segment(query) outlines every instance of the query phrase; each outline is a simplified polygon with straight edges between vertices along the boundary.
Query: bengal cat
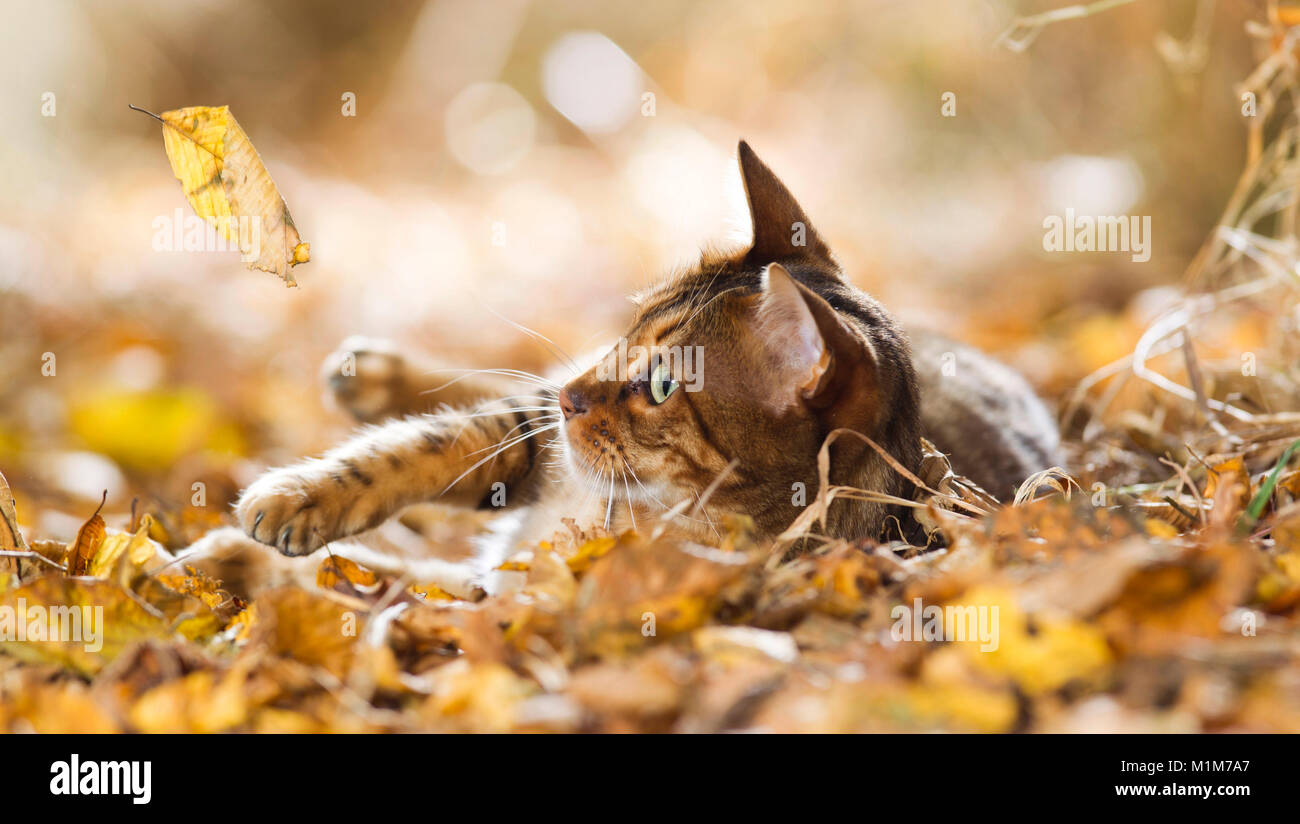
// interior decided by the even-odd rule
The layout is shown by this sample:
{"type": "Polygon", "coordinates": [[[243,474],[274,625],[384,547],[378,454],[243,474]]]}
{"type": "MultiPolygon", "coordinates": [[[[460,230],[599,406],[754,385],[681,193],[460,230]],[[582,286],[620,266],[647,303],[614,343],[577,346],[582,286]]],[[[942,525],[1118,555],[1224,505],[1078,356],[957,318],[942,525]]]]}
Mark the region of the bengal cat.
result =
{"type": "MultiPolygon", "coordinates": [[[[637,297],[635,315],[620,345],[564,385],[513,373],[472,375],[449,385],[446,373],[428,374],[417,360],[381,346],[350,345],[339,355],[355,363],[354,376],[331,367],[331,383],[339,400],[369,426],[323,456],[269,472],[246,489],[236,507],[240,525],[251,537],[294,557],[378,525],[408,505],[432,500],[468,507],[525,508],[506,538],[514,546],[567,532],[560,519],[614,532],[665,521],[674,533],[705,543],[716,538],[716,523],[725,512],[747,513],[764,537],[781,532],[801,512],[795,484],[803,484],[810,500],[818,487],[817,454],[829,432],[846,427],[867,435],[912,472],[918,468],[922,435],[951,455],[955,469],[1001,498],[1033,472],[1060,464],[1055,421],[1021,376],[971,348],[926,332],[908,337],[882,305],[849,283],[799,205],[770,169],[742,141],[739,162],[753,226],[753,244],[733,254],[704,253],[696,266],[637,297]],[[522,393],[508,381],[519,376],[529,387],[522,393]],[[442,411],[413,414],[442,402],[442,411]]],[[[840,438],[831,449],[831,482],[907,498],[912,485],[860,439],[840,438]]],[[[873,502],[836,500],[825,528],[831,536],[874,539],[906,537],[913,523],[907,512],[873,502]]]]}

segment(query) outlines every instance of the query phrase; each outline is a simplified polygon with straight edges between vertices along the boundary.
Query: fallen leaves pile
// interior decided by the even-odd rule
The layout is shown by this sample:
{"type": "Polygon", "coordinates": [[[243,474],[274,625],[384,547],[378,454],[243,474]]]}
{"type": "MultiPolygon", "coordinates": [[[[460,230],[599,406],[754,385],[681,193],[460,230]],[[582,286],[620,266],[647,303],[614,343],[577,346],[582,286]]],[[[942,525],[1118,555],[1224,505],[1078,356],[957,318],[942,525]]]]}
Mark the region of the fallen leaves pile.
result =
{"type": "Polygon", "coordinates": [[[0,729],[52,731],[919,731],[1300,730],[1300,470],[1293,459],[1300,422],[1284,438],[1271,437],[1155,484],[1091,497],[1058,478],[1042,485],[1047,494],[979,516],[930,501],[929,512],[948,538],[948,547],[931,550],[809,540],[816,548],[786,562],[784,548],[751,540],[744,517],[731,522],[721,548],[675,543],[632,533],[536,547],[505,566],[522,587],[472,603],[426,584],[379,577],[338,556],[321,563],[315,588],[283,587],[245,602],[193,567],[172,561],[166,531],[148,514],[114,529],[96,512],[69,544],[23,540],[5,489],[0,607],[102,606],[104,632],[97,649],[77,640],[4,640],[0,650],[0,729]],[[919,614],[900,632],[900,606],[959,607],[995,617],[996,635],[931,641],[919,614]]]}

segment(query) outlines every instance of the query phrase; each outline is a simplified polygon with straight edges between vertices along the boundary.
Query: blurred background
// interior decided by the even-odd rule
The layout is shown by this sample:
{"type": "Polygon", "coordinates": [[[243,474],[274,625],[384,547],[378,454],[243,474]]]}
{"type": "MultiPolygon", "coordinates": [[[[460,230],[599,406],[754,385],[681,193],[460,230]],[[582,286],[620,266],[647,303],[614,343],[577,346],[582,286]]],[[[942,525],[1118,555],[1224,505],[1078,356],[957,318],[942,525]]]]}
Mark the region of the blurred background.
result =
{"type": "Polygon", "coordinates": [[[153,510],[185,511],[192,532],[220,519],[230,499],[261,467],[321,450],[348,430],[348,419],[323,405],[317,371],[322,358],[350,333],[393,338],[457,365],[547,368],[547,354],[496,314],[537,330],[574,352],[618,336],[632,309],[624,296],[694,258],[701,246],[742,243],[748,228],[733,150],[742,136],[786,180],[855,283],[880,298],[909,324],[936,327],[998,353],[1058,402],[1083,375],[1129,352],[1152,312],[1172,293],[1233,189],[1246,154],[1238,84],[1256,63],[1242,23],[1260,15],[1259,3],[1218,2],[1196,27],[1197,2],[1142,2],[1046,28],[1023,54],[995,45],[1015,17],[1064,4],[989,0],[662,2],[402,0],[380,4],[244,0],[98,3],[4,3],[0,161],[0,467],[18,495],[20,520],[42,537],[67,540],[107,488],[110,510],[125,511],[137,497],[153,510]],[[159,123],[126,108],[130,103],[156,112],[195,105],[229,105],[282,191],[313,259],[293,271],[300,289],[243,267],[236,252],[155,251],[156,219],[192,213],[164,155],[159,123]],[[1045,253],[1043,219],[1069,208],[1080,214],[1152,216],[1152,256],[1143,264],[1122,253],[1045,253]],[[190,507],[195,482],[206,484],[206,506],[190,507]]]}

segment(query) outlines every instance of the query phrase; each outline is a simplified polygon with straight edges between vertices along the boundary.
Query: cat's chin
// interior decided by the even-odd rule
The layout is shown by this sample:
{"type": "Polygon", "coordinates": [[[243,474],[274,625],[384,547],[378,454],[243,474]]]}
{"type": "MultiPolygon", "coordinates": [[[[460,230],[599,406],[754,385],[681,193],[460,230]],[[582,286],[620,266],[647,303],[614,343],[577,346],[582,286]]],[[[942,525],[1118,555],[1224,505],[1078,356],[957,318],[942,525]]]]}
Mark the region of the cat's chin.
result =
{"type": "Polygon", "coordinates": [[[659,501],[665,500],[659,492],[646,487],[631,470],[625,467],[612,469],[613,481],[611,486],[611,470],[591,465],[569,441],[568,433],[562,429],[559,441],[562,452],[562,467],[572,484],[583,492],[601,496],[602,500],[608,498],[612,488],[616,502],[630,502],[636,505],[649,506],[659,506],[659,501]]]}
{"type": "MultiPolygon", "coordinates": [[[[583,464],[582,459],[567,449],[564,470],[573,488],[588,496],[595,496],[603,500],[609,496],[611,491],[610,474],[595,467],[583,464]]],[[[624,498],[621,479],[616,475],[612,487],[617,497],[624,498]]]]}
{"type": "Polygon", "coordinates": [[[571,435],[566,425],[560,424],[560,436],[557,440],[562,454],[561,465],[565,474],[575,486],[584,491],[599,492],[603,489],[608,492],[609,482],[608,477],[584,459],[571,442],[571,435]]]}

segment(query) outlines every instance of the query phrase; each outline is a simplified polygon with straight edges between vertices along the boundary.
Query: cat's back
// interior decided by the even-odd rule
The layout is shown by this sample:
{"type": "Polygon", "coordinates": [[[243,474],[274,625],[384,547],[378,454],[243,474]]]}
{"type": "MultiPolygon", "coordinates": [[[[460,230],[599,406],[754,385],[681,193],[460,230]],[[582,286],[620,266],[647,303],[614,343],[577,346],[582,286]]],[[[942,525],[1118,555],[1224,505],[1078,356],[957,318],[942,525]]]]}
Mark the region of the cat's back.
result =
{"type": "Polygon", "coordinates": [[[914,367],[920,390],[922,434],[950,457],[955,471],[966,476],[1003,500],[1009,497],[1014,487],[1035,472],[1064,463],[1059,448],[1059,430],[1053,415],[1021,374],[973,347],[926,329],[909,330],[914,367]]]}
{"type": "Polygon", "coordinates": [[[882,364],[881,379],[899,385],[914,382],[919,399],[919,411],[904,403],[907,392],[893,393],[893,417],[910,419],[896,428],[898,437],[888,446],[897,451],[918,432],[950,457],[955,471],[968,477],[1001,499],[1009,498],[1015,486],[1037,471],[1064,464],[1059,448],[1059,431],[1053,415],[1024,377],[1011,368],[971,346],[926,329],[903,329],[883,305],[832,272],[804,271],[802,280],[842,315],[853,319],[870,341],[882,364]]]}

